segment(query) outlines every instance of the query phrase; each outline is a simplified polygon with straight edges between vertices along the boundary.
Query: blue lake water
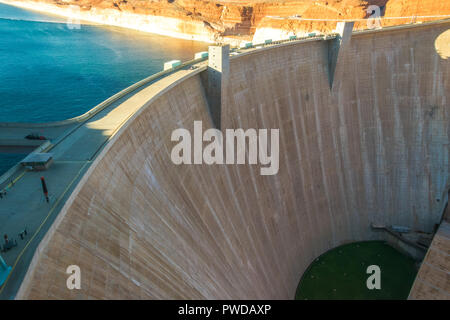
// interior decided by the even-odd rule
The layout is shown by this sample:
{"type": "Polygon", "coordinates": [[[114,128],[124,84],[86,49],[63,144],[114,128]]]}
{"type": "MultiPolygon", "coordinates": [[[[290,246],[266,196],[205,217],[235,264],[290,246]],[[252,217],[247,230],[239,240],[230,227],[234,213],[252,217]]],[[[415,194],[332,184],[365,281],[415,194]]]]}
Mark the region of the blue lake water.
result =
{"type": "Polygon", "coordinates": [[[192,59],[195,52],[206,50],[206,43],[176,39],[119,28],[102,26],[82,25],[80,29],[70,29],[65,20],[57,17],[47,16],[6,5],[0,4],[0,122],[43,122],[67,119],[82,114],[117,92],[142,79],[162,70],[164,61],[176,59],[184,61],[192,59]]]}
{"type": "Polygon", "coordinates": [[[10,154],[1,154],[0,152],[0,176],[11,168],[14,164],[19,162],[25,158],[27,154],[16,154],[18,153],[10,154]]]}
{"type": "MultiPolygon", "coordinates": [[[[37,13],[6,5],[0,3],[0,122],[45,122],[62,120],[81,115],[114,94],[140,80],[162,70],[164,61],[176,59],[184,61],[192,59],[195,52],[207,50],[208,43],[176,39],[120,28],[104,26],[81,25],[80,29],[69,28],[64,18],[37,13]]],[[[2,155],[0,157],[0,175],[17,162],[22,155],[2,155]]]]}

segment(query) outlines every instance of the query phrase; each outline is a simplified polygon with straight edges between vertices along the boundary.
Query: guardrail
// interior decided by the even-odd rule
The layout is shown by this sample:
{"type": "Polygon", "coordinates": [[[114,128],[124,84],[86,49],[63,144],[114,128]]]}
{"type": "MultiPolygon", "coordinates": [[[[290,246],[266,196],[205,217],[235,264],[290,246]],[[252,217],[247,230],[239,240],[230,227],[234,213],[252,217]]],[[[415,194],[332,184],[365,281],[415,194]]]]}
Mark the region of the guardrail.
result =
{"type": "MultiPolygon", "coordinates": [[[[254,44],[244,47],[235,47],[230,50],[231,52],[240,53],[244,53],[247,51],[252,51],[249,49],[255,49],[274,46],[291,42],[301,42],[307,40],[329,40],[334,39],[340,35],[337,33],[330,33],[328,34],[318,34],[320,35],[298,37],[280,40],[274,40],[269,42],[265,42],[254,44]]],[[[373,33],[383,31],[394,31],[394,30],[421,26],[426,25],[449,23],[450,19],[444,19],[440,20],[427,21],[422,23],[414,23],[399,25],[389,26],[378,29],[353,30],[352,34],[356,35],[373,33]]]]}
{"type": "Polygon", "coordinates": [[[261,43],[253,44],[251,46],[243,48],[236,48],[243,51],[254,48],[271,46],[292,42],[300,42],[306,40],[327,40],[336,38],[338,35],[337,33],[334,33],[330,34],[324,34],[312,36],[308,36],[292,38],[285,39],[279,40],[271,40],[270,42],[266,42],[266,41],[261,43]]]}
{"type": "Polygon", "coordinates": [[[244,48],[241,47],[237,48],[232,48],[230,55],[231,55],[230,60],[238,57],[241,55],[245,55],[250,54],[257,51],[255,49],[267,50],[266,49],[282,45],[288,45],[290,44],[321,40],[329,40],[334,39],[339,35],[334,33],[333,34],[310,36],[292,38],[280,40],[276,40],[271,42],[265,42],[261,43],[253,44],[244,48]]]}
{"type": "Polygon", "coordinates": [[[397,25],[387,26],[379,28],[369,29],[365,29],[353,30],[353,35],[359,35],[364,34],[377,33],[385,31],[392,31],[410,28],[414,27],[427,26],[437,24],[446,24],[450,22],[450,18],[446,19],[444,19],[428,21],[420,22],[414,22],[397,25]]]}

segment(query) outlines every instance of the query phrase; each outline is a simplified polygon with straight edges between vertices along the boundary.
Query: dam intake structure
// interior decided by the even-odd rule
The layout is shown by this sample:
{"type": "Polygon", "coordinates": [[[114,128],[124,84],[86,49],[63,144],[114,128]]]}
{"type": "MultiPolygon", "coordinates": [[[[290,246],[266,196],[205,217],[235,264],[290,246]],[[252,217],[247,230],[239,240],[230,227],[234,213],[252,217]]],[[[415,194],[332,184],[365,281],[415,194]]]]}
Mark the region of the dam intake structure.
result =
{"type": "Polygon", "coordinates": [[[427,24],[353,33],[344,28],[339,50],[330,52],[335,46],[334,39],[326,40],[320,38],[276,44],[229,57],[226,76],[206,65],[185,73],[171,82],[157,83],[141,91],[136,109],[93,160],[38,246],[16,298],[29,299],[293,299],[301,275],[315,258],[330,249],[349,242],[390,239],[388,234],[371,230],[371,225],[399,225],[430,233],[440,223],[450,185],[449,168],[450,62],[436,48],[436,40],[450,28],[449,20],[427,24]],[[193,133],[194,121],[202,121],[204,129],[256,129],[279,128],[279,171],[273,175],[259,175],[259,165],[176,165],[171,160],[171,133],[182,127],[193,133]],[[81,270],[81,290],[68,290],[66,268],[76,264],[81,270]]]}

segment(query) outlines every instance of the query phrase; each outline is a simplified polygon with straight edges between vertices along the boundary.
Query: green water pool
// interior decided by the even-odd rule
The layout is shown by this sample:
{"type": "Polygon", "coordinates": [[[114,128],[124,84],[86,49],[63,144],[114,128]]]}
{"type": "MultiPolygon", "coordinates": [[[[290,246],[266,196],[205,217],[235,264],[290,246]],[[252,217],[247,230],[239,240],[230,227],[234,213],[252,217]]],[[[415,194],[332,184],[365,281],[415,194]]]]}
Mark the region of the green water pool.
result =
{"type": "Polygon", "coordinates": [[[298,286],[295,298],[299,300],[312,299],[406,299],[414,281],[417,271],[414,260],[383,241],[367,241],[342,245],[323,254],[312,263],[303,275],[298,286]],[[380,289],[368,289],[366,282],[373,273],[367,274],[367,268],[372,265],[380,266],[380,289]]]}

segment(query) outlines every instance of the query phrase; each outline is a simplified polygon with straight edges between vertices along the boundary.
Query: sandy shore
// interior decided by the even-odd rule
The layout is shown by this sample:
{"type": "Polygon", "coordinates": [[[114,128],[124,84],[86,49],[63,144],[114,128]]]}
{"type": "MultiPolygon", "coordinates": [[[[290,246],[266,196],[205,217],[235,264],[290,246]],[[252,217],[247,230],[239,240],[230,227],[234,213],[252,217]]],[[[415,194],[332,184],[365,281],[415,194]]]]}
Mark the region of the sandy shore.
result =
{"type": "MultiPolygon", "coordinates": [[[[67,6],[67,8],[63,8],[52,4],[29,1],[0,0],[1,3],[43,13],[67,18],[67,23],[69,28],[77,28],[78,25],[88,24],[116,26],[181,39],[214,43],[214,34],[205,29],[203,23],[195,21],[187,21],[179,19],[160,16],[154,16],[137,14],[110,9],[101,9],[93,8],[88,11],[80,11],[78,6],[67,6]],[[185,33],[179,30],[187,29],[187,26],[194,33],[185,33]]],[[[238,45],[234,39],[224,39],[224,41],[231,44],[238,45]]]]}

